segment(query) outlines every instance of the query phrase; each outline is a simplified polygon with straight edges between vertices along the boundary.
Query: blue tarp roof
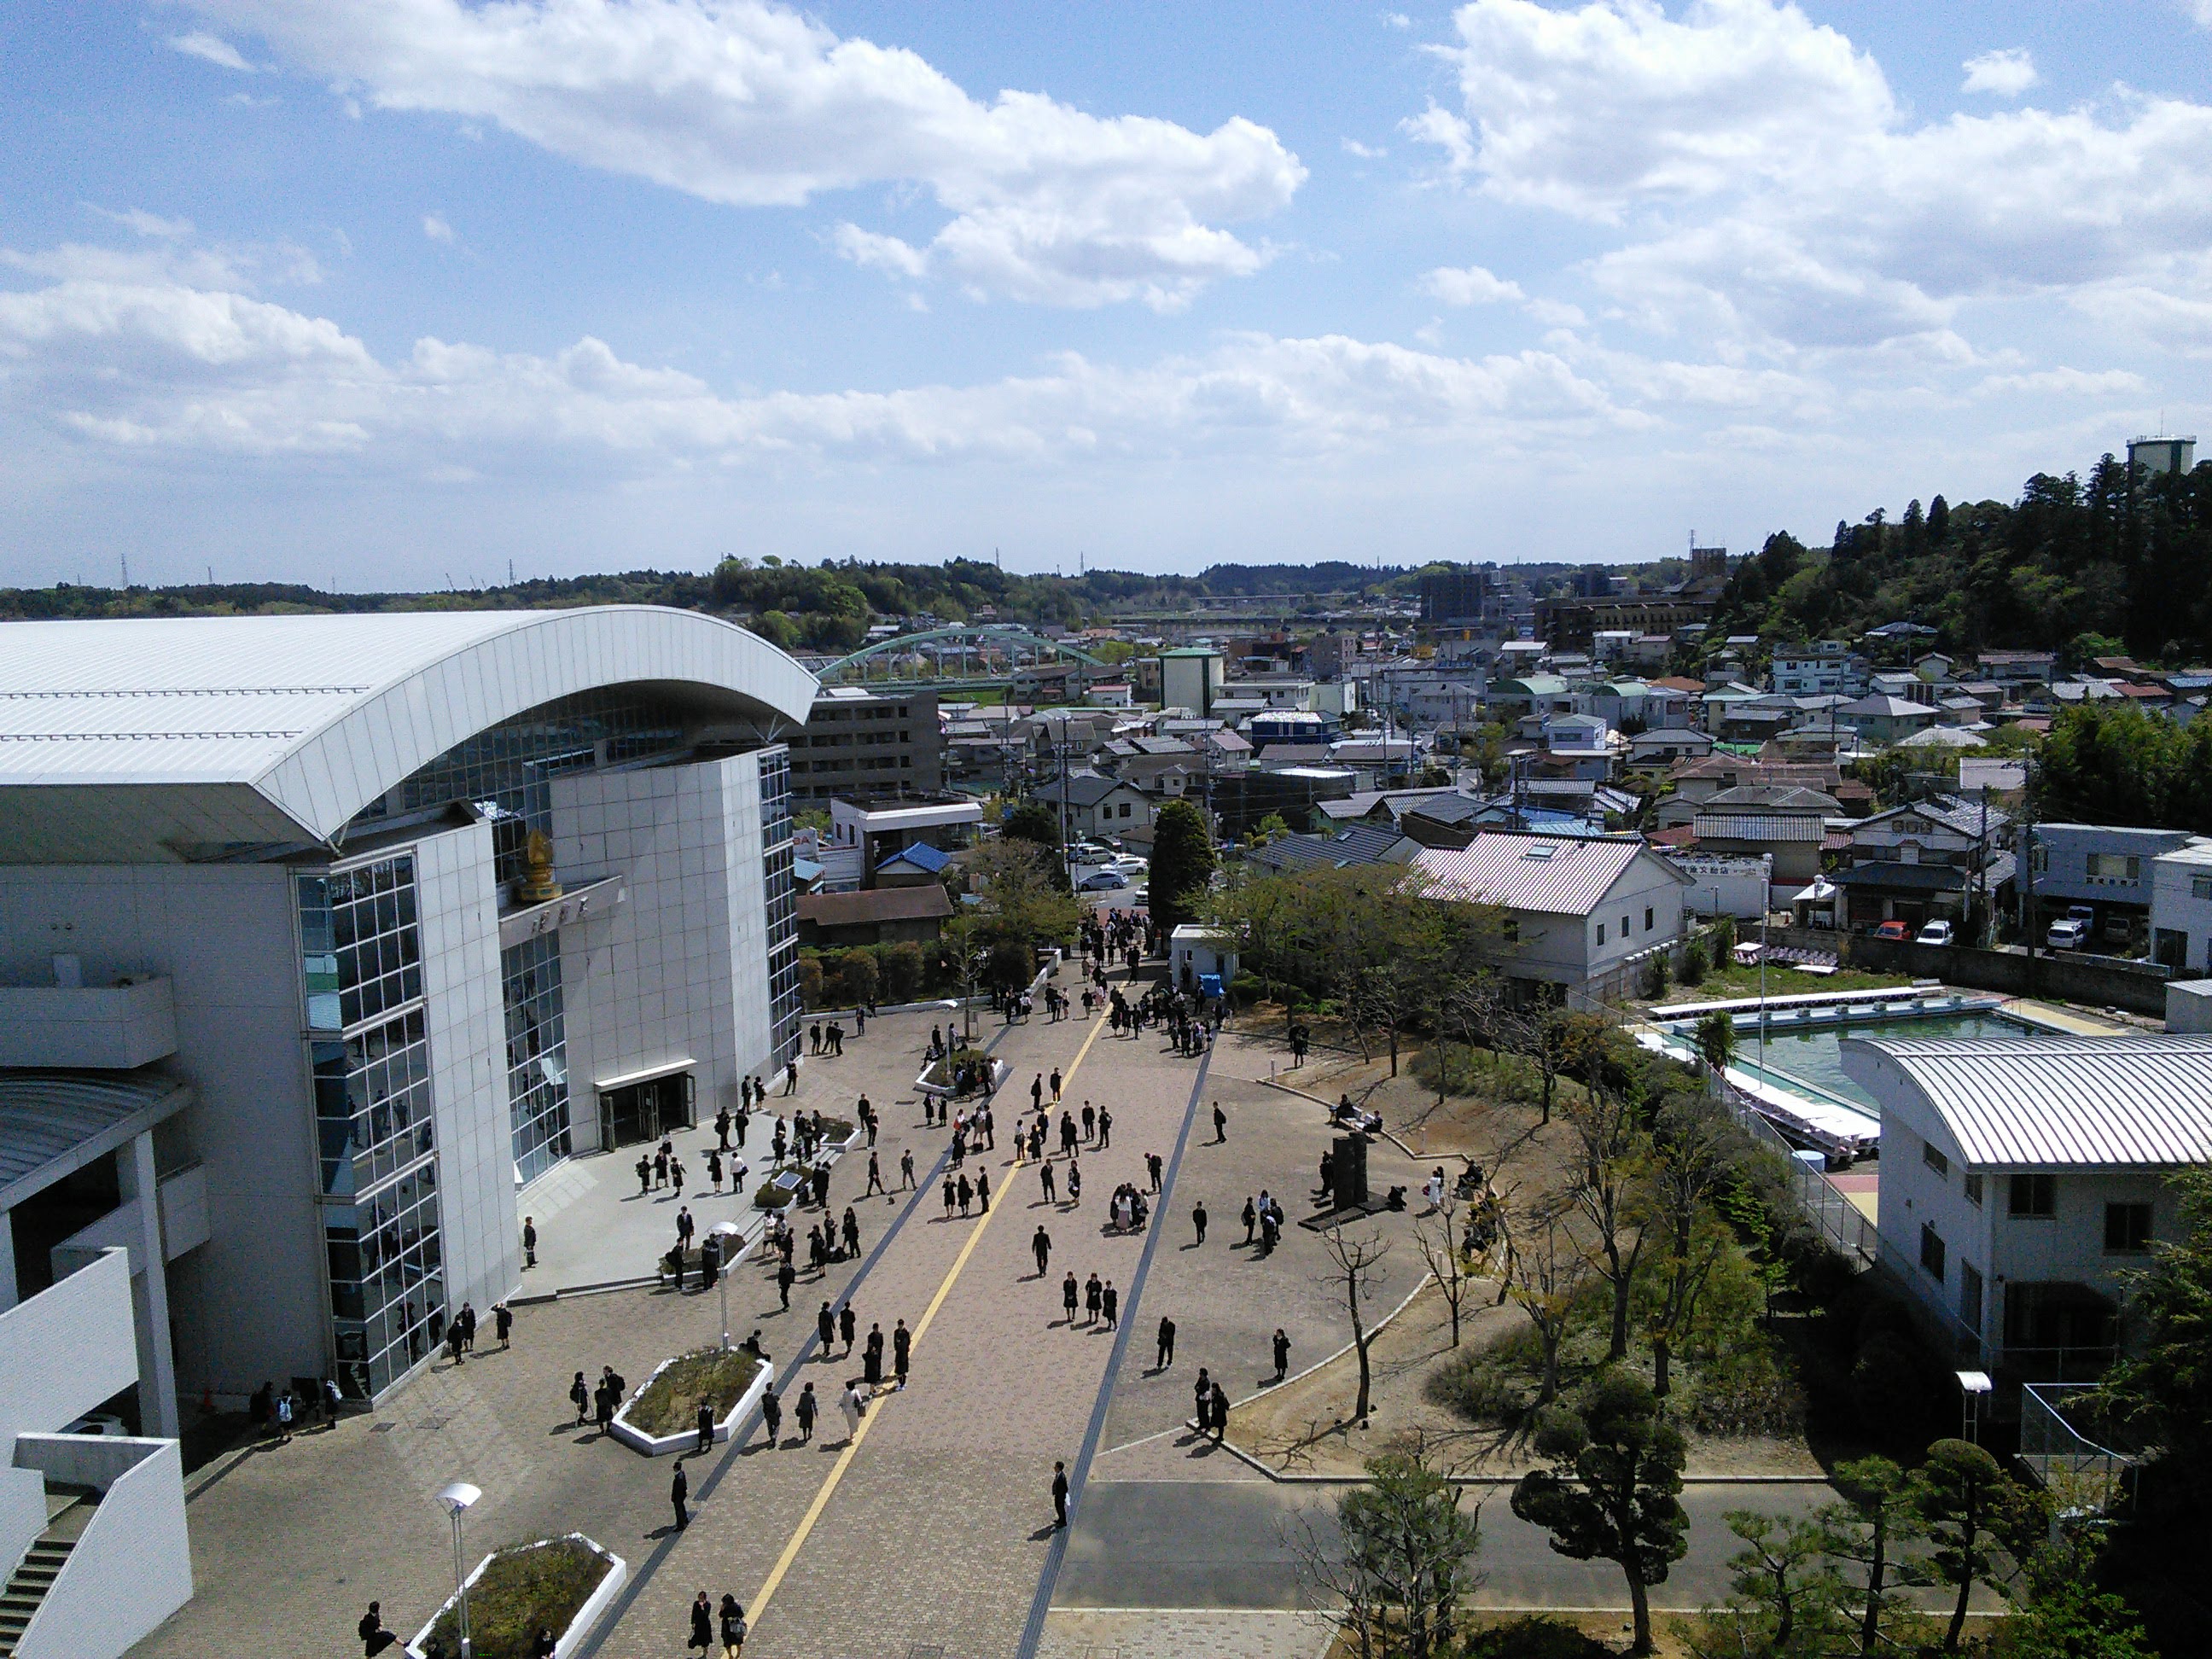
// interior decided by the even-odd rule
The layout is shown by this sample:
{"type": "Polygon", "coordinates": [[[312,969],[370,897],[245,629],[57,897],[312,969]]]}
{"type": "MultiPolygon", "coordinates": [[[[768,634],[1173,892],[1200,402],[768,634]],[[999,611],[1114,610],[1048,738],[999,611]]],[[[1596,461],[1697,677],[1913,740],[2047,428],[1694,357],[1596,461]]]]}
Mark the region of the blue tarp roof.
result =
{"type": "Polygon", "coordinates": [[[915,843],[906,848],[878,866],[879,869],[891,863],[904,862],[932,875],[941,872],[951,861],[951,855],[944,851],[926,843],[915,843]]]}

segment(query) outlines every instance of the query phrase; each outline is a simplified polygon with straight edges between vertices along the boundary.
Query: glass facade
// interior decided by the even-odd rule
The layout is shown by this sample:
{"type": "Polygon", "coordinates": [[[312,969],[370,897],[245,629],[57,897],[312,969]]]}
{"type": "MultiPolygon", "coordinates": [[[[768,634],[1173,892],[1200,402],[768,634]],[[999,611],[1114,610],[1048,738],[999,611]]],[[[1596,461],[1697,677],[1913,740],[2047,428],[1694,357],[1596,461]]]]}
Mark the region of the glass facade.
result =
{"type": "Polygon", "coordinates": [[[319,1184],[338,1382],[349,1398],[374,1398],[434,1346],[445,1312],[429,1051],[423,1010],[414,856],[400,854],[331,872],[298,878],[297,890],[319,1155],[319,1184]]]}
{"type": "Polygon", "coordinates": [[[773,1036],[771,1063],[781,1064],[798,1054],[802,1012],[793,862],[789,753],[783,745],[761,750],[759,759],[764,860],[769,1000],[773,1036]]]}
{"type": "Polygon", "coordinates": [[[561,699],[486,729],[427,763],[403,782],[394,797],[386,797],[360,816],[369,822],[390,811],[410,812],[464,800],[493,809],[497,880],[512,880],[521,874],[525,845],[531,829],[550,831],[550,781],[555,776],[677,751],[687,742],[684,720],[674,708],[628,688],[607,688],[561,699]]]}
{"type": "Polygon", "coordinates": [[[549,932],[524,940],[501,951],[501,973],[514,1162],[520,1182],[529,1181],[570,1152],[570,1121],[558,932],[549,932]]]}

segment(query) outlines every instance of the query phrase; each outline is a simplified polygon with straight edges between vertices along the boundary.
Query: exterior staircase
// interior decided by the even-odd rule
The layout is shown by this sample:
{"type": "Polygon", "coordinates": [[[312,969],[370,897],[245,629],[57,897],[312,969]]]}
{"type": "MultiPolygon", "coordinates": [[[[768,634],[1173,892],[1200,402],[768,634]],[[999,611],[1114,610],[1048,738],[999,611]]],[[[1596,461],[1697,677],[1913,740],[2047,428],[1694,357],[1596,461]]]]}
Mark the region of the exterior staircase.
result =
{"type": "Polygon", "coordinates": [[[11,1659],[24,1632],[64,1566],[93,1512],[96,1495],[56,1492],[49,1487],[49,1524],[0,1590],[0,1659],[11,1659]]]}

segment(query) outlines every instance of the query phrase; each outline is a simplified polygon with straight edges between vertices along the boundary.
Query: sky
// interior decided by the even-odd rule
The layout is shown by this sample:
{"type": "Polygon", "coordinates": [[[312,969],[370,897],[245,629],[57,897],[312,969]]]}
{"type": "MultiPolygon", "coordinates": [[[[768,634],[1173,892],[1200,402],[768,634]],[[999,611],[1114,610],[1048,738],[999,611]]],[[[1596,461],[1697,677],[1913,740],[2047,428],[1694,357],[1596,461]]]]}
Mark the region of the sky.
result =
{"type": "Polygon", "coordinates": [[[1912,498],[2010,499],[2030,474],[2084,468],[2141,432],[2197,430],[2212,413],[2212,0],[1597,0],[1380,10],[1348,3],[827,3],[802,11],[752,0],[206,0],[80,7],[40,0],[0,10],[0,584],[276,580],[359,591],[751,559],[1001,557],[1009,568],[1196,571],[1217,561],[1644,560],[1790,530],[1806,539],[1912,498]]]}

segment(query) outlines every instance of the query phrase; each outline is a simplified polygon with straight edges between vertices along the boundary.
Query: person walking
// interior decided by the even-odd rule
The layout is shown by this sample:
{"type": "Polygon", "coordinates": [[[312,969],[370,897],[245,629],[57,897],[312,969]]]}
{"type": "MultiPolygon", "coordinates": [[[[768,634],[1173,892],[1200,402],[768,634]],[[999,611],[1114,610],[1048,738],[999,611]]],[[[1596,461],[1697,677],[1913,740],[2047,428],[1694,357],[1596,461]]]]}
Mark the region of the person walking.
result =
{"type": "Polygon", "coordinates": [[[696,1419],[696,1453],[703,1455],[712,1450],[716,1427],[711,1400],[702,1399],[699,1406],[696,1419]]]}
{"type": "Polygon", "coordinates": [[[779,1443],[782,1410],[780,1399],[772,1384],[763,1394],[761,1403],[763,1426],[766,1431],[768,1446],[773,1449],[779,1443]]]}
{"type": "Polygon", "coordinates": [[[818,1410],[818,1407],[812,1383],[809,1382],[803,1386],[801,1395],[794,1407],[794,1415],[802,1444],[811,1442],[818,1410]]]}
{"type": "Polygon", "coordinates": [[[780,1263],[775,1275],[780,1297],[781,1310],[788,1311],[790,1308],[790,1292],[796,1278],[796,1271],[790,1258],[787,1256],[780,1263]]]}
{"type": "Polygon", "coordinates": [[[590,1402],[590,1392],[586,1384],[583,1372],[580,1369],[575,1373],[568,1395],[576,1409],[575,1426],[584,1426],[587,1420],[587,1407],[590,1402]]]}
{"type": "Polygon", "coordinates": [[[1103,1310],[1103,1280],[1094,1271],[1087,1279],[1085,1285],[1085,1324],[1094,1324],[1097,1320],[1103,1310]]]}
{"type": "Polygon", "coordinates": [[[844,1211],[841,1231],[846,1254],[848,1259],[857,1259],[860,1253],[860,1229],[855,1208],[848,1205],[844,1211]]]}
{"type": "Polygon", "coordinates": [[[1033,1109],[1040,1109],[1044,1086],[1042,1074],[1039,1073],[1034,1078],[1030,1089],[1033,1109]]]}
{"type": "Polygon", "coordinates": [[[866,1398],[856,1386],[849,1383],[839,1398],[839,1407],[848,1425],[846,1441],[848,1445],[855,1439],[866,1410],[866,1398]]]}
{"type": "Polygon", "coordinates": [[[708,1592],[702,1589],[698,1591],[690,1610],[690,1634],[686,1645],[687,1652],[696,1648],[702,1654],[711,1654],[714,1644],[714,1607],[708,1592]]]}
{"type": "Polygon", "coordinates": [[[1056,1205],[1058,1201],[1057,1182],[1053,1164],[1048,1159],[1038,1164],[1040,1184],[1045,1203],[1056,1205]]]}
{"type": "Polygon", "coordinates": [[[1079,1286],[1075,1275],[1071,1269],[1066,1273],[1062,1287],[1062,1299],[1066,1324],[1072,1327],[1075,1323],[1079,1296],[1079,1286]]]}
{"type": "Polygon", "coordinates": [[[687,1504],[690,1482],[682,1459],[678,1458],[673,1470],[670,1496],[675,1516],[675,1525],[679,1531],[687,1528],[690,1517],[687,1504]]]}
{"type": "Polygon", "coordinates": [[[719,1611],[720,1633],[723,1646],[722,1659],[740,1659],[748,1629],[742,1606],[732,1595],[726,1593],[721,1598],[719,1611]]]}
{"type": "Polygon", "coordinates": [[[836,1341],[836,1322],[831,1303],[827,1298],[821,1303],[817,1314],[817,1337],[823,1360],[826,1362],[830,1357],[830,1352],[836,1341]]]}
{"type": "Polygon", "coordinates": [[[902,1318],[896,1322],[893,1336],[894,1368],[897,1389],[903,1389],[908,1381],[912,1334],[902,1318]]]}
{"type": "Polygon", "coordinates": [[[855,1342],[857,1325],[857,1318],[848,1300],[840,1310],[838,1316],[838,1330],[842,1343],[843,1357],[849,1357],[855,1342]]]}
{"type": "Polygon", "coordinates": [[[864,1197],[882,1194],[888,1194],[883,1182],[877,1153],[871,1150],[868,1164],[868,1177],[864,1197]]]}
{"type": "Polygon", "coordinates": [[[1208,1221],[1208,1214],[1202,1200],[1194,1205],[1192,1217],[1196,1246],[1202,1247],[1205,1243],[1208,1221]]]}
{"type": "Polygon", "coordinates": [[[1274,1333],[1272,1342],[1274,1369],[1274,1382],[1281,1383],[1287,1376],[1291,1345],[1284,1329],[1279,1327],[1274,1333]]]}
{"type": "Polygon", "coordinates": [[[1105,1328],[1110,1329],[1118,1329],[1119,1292],[1109,1279],[1105,1284],[1102,1292],[1102,1309],[1105,1328]]]}
{"type": "Polygon", "coordinates": [[[1049,1236],[1041,1223],[1033,1235],[1030,1246],[1037,1265],[1037,1277],[1041,1279],[1044,1278],[1048,1270],[1051,1243],[1049,1236]]]}
{"type": "Polygon", "coordinates": [[[901,1157],[902,1190],[916,1190],[915,1160],[911,1149],[902,1150],[901,1157]]]}
{"type": "Polygon", "coordinates": [[[357,1632],[363,1644],[364,1659],[371,1659],[398,1644],[399,1639],[397,1635],[385,1628],[380,1612],[380,1601],[372,1601],[357,1625],[357,1632]]]}
{"type": "Polygon", "coordinates": [[[990,1208],[990,1192],[988,1171],[979,1170],[976,1178],[976,1193],[980,1214],[988,1215],[990,1208]]]}
{"type": "Polygon", "coordinates": [[[671,1159],[671,1179],[674,1194],[678,1200],[682,1199],[686,1174],[684,1166],[679,1158],[671,1159]]]}
{"type": "Polygon", "coordinates": [[[1164,1316],[1159,1322],[1157,1338],[1156,1370],[1162,1371],[1171,1367],[1173,1362],[1176,1327],[1171,1318],[1164,1316]]]}
{"type": "Polygon", "coordinates": [[[1079,1164],[1072,1158],[1067,1170],[1067,1183],[1068,1200],[1071,1207],[1079,1207],[1082,1181],[1079,1164]]]}
{"type": "Polygon", "coordinates": [[[944,1178],[942,1188],[945,1210],[944,1218],[948,1221],[951,1218],[957,1196],[954,1176],[949,1173],[944,1178]]]}
{"type": "Polygon", "coordinates": [[[1069,1486],[1063,1461],[1055,1461],[1050,1490],[1055,1513],[1054,1530],[1064,1529],[1067,1527],[1069,1486]]]}
{"type": "Polygon", "coordinates": [[[1057,1104],[1060,1103],[1063,1079],[1060,1072],[1056,1066],[1051,1073],[1050,1086],[1054,1103],[1057,1104]]]}
{"type": "Polygon", "coordinates": [[[1225,1144],[1226,1128],[1228,1119],[1218,1099],[1212,1105],[1212,1119],[1215,1133],[1215,1144],[1225,1144]]]}
{"type": "Polygon", "coordinates": [[[538,1234],[534,1224],[534,1218],[526,1217],[523,1236],[523,1243],[526,1259],[524,1266],[526,1270],[535,1267],[537,1264],[536,1257],[538,1234]]]}

